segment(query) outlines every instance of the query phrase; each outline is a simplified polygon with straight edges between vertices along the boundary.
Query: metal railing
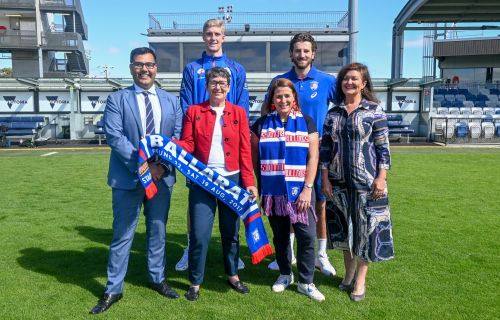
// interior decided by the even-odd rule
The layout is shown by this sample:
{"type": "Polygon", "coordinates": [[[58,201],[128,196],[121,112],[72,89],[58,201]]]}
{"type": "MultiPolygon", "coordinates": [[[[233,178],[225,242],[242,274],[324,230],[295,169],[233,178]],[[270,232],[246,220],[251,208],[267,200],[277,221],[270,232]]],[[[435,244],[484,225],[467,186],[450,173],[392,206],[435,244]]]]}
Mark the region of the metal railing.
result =
{"type": "Polygon", "coordinates": [[[326,11],[324,12],[244,12],[232,13],[228,16],[220,13],[197,12],[193,13],[149,13],[149,27],[153,30],[167,30],[171,31],[176,30],[183,31],[190,30],[201,31],[204,22],[209,19],[218,18],[226,22],[225,29],[229,31],[233,31],[242,30],[246,31],[267,30],[287,30],[291,29],[320,30],[347,28],[346,11],[326,11]]]}
{"type": "Polygon", "coordinates": [[[37,48],[37,37],[35,31],[19,30],[0,30],[0,48],[16,49],[33,48],[37,48]]]}
{"type": "Polygon", "coordinates": [[[35,8],[35,0],[0,0],[0,8],[35,8]]]}

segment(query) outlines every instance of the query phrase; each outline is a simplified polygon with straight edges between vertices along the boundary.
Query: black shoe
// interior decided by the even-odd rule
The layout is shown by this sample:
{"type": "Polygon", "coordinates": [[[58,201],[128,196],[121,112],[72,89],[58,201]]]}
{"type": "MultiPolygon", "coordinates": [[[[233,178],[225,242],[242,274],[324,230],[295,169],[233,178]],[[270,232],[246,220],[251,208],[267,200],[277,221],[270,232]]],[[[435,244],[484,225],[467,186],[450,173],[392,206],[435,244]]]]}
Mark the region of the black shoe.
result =
{"type": "Polygon", "coordinates": [[[167,281],[163,281],[163,282],[155,284],[156,283],[151,284],[151,288],[159,293],[164,296],[171,299],[175,299],[179,298],[179,294],[169,286],[166,282],[167,281]]]}
{"type": "Polygon", "coordinates": [[[99,314],[109,309],[114,303],[118,301],[122,298],[122,294],[109,294],[105,293],[99,300],[97,304],[89,313],[92,314],[99,314]]]}
{"type": "Polygon", "coordinates": [[[185,294],[186,299],[190,301],[196,301],[199,297],[199,287],[189,287],[187,292],[185,294]]]}
{"type": "Polygon", "coordinates": [[[250,290],[249,289],[247,286],[240,281],[236,281],[235,283],[232,283],[228,280],[229,285],[236,291],[239,293],[244,294],[248,294],[250,290]]]}

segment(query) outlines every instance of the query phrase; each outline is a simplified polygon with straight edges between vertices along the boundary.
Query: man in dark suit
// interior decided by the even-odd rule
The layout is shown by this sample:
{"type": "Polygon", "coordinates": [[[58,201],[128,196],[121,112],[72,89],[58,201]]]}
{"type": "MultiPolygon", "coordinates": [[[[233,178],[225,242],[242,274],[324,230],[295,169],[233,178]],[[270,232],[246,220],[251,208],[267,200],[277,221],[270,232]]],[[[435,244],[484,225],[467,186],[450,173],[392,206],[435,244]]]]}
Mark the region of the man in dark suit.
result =
{"type": "Polygon", "coordinates": [[[105,311],[122,297],[123,288],[132,242],[143,204],[147,233],[147,260],[149,280],[152,288],[167,298],[179,298],[178,294],[166,284],[164,275],[165,263],[165,248],[166,226],[172,189],[175,182],[175,174],[174,169],[157,161],[152,161],[149,166],[159,192],[150,200],[146,199],[144,190],[137,175],[139,142],[145,135],[158,134],[176,138],[180,137],[183,114],[175,96],[155,87],[154,81],[157,73],[156,55],[151,49],[145,47],[132,50],[130,57],[130,70],[135,85],[111,94],[108,98],[104,114],[104,127],[108,144],[111,148],[108,178],[108,184],[112,189],[113,225],[113,238],[111,243],[107,271],[108,278],[104,294],[90,313],[95,315],[105,311]]]}

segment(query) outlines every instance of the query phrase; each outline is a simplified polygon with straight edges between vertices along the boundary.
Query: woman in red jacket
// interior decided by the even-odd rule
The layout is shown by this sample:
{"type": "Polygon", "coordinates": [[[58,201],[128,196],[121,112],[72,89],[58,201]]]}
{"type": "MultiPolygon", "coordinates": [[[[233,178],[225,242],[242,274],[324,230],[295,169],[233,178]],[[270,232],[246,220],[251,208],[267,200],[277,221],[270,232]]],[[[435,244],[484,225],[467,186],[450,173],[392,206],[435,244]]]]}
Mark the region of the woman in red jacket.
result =
{"type": "MultiPolygon", "coordinates": [[[[245,188],[254,197],[258,196],[252,171],[252,162],[248,122],[245,109],[232,104],[225,99],[230,89],[230,74],[225,68],[215,67],[206,72],[207,90],[209,94],[209,100],[201,104],[190,106],[186,113],[183,126],[183,132],[181,141],[176,141],[179,145],[213,170],[230,180],[245,188]]],[[[185,296],[189,300],[193,301],[198,299],[200,286],[203,281],[206,258],[214,220],[216,207],[219,212],[219,227],[221,235],[225,272],[228,276],[228,282],[233,289],[242,294],[248,293],[249,289],[240,280],[238,274],[239,242],[239,231],[240,221],[239,216],[223,203],[200,187],[193,184],[190,188],[189,195],[189,215],[191,226],[189,234],[189,256],[188,261],[190,286],[185,296]]]]}

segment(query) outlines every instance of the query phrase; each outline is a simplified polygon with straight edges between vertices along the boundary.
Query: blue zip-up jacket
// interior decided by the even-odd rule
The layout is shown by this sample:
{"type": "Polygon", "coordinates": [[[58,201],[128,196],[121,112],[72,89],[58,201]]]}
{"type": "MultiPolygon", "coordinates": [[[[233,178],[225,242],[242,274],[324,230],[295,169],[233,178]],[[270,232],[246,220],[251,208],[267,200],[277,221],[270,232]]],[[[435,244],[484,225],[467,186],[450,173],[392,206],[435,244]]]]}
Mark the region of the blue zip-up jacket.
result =
{"type": "Polygon", "coordinates": [[[228,101],[236,105],[243,107],[246,111],[247,116],[249,116],[249,95],[246,80],[246,72],[243,66],[233,60],[227,58],[225,54],[218,57],[208,56],[204,51],[201,58],[186,65],[184,69],[180,92],[180,101],[184,114],[190,105],[199,104],[210,99],[206,88],[205,71],[216,66],[224,68],[229,71],[231,75],[230,90],[227,96],[228,101]]]}

